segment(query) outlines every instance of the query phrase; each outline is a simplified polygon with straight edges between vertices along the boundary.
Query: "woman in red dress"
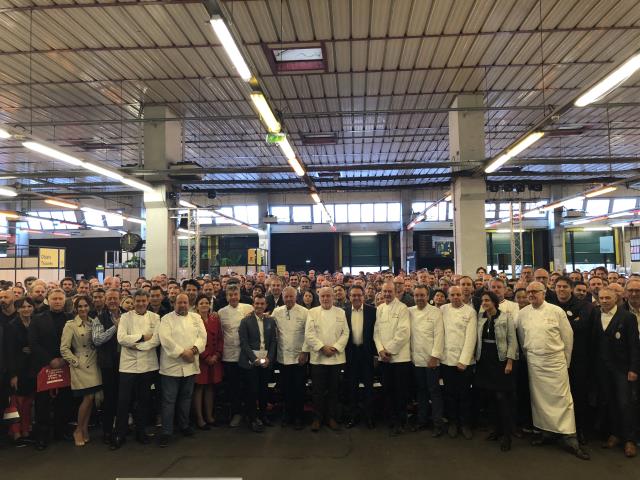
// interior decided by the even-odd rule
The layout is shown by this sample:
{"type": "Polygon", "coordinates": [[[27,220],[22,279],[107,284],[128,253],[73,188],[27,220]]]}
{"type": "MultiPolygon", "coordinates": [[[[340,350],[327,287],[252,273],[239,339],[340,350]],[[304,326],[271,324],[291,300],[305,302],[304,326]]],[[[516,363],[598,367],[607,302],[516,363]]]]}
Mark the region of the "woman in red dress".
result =
{"type": "Polygon", "coordinates": [[[214,422],[214,385],[222,382],[223,370],[222,365],[223,337],[220,320],[217,314],[210,311],[211,303],[208,297],[200,294],[196,299],[195,305],[197,314],[202,318],[207,332],[207,340],[205,350],[200,353],[199,362],[200,372],[196,377],[193,398],[193,404],[198,428],[207,431],[214,422]]]}

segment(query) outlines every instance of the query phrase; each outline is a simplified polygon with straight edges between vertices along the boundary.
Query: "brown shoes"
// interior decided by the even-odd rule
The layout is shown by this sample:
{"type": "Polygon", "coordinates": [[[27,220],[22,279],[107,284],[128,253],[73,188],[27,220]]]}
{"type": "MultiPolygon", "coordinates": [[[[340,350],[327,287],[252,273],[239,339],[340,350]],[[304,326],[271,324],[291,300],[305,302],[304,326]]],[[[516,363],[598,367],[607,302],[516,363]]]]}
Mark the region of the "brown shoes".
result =
{"type": "Polygon", "coordinates": [[[624,448],[624,453],[627,458],[632,458],[636,456],[637,454],[637,448],[635,443],[633,442],[626,442],[624,448]]]}
{"type": "Polygon", "coordinates": [[[616,447],[620,444],[620,439],[613,435],[610,435],[607,440],[602,446],[602,448],[611,449],[615,448],[616,447]]]}
{"type": "Polygon", "coordinates": [[[329,428],[334,431],[335,431],[339,430],[339,426],[337,422],[333,419],[329,419],[328,424],[329,428]]]}
{"type": "Polygon", "coordinates": [[[318,420],[314,420],[311,425],[311,431],[313,432],[317,432],[320,430],[321,422],[318,420]]]}

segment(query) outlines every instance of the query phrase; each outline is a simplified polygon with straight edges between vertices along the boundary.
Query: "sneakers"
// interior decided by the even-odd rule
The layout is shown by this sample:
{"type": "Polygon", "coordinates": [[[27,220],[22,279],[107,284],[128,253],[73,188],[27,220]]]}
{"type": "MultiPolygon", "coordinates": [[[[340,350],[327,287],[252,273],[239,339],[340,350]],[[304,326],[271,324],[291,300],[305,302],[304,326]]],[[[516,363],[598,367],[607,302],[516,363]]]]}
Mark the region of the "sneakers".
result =
{"type": "Polygon", "coordinates": [[[234,414],[231,420],[229,425],[231,428],[235,428],[239,427],[242,422],[242,415],[238,414],[234,414]]]}
{"type": "Polygon", "coordinates": [[[255,419],[255,420],[251,422],[250,427],[251,430],[256,433],[262,433],[264,430],[264,426],[263,422],[259,419],[255,419]]]}

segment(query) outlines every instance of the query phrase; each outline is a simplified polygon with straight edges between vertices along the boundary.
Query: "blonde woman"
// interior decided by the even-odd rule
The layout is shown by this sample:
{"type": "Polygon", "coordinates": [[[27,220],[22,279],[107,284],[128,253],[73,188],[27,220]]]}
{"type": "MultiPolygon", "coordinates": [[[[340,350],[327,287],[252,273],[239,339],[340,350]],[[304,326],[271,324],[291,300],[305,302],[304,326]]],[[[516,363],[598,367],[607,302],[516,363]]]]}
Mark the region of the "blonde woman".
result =
{"type": "Polygon", "coordinates": [[[63,358],[70,366],[72,394],[76,397],[83,397],[78,410],[77,426],[73,434],[75,446],[84,446],[90,439],[88,429],[88,425],[94,400],[94,394],[101,389],[101,374],[97,362],[97,352],[92,342],[91,327],[93,321],[89,316],[89,311],[93,308],[90,298],[86,296],[79,296],[74,299],[74,310],[77,316],[66,323],[62,333],[60,350],[63,358]]]}

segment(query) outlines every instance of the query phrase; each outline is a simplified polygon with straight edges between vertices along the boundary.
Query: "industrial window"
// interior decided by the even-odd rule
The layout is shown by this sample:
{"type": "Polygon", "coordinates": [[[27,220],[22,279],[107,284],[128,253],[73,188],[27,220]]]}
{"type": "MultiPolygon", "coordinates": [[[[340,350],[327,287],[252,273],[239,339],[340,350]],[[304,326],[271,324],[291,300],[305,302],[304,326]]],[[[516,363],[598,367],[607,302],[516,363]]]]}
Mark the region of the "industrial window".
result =
{"type": "Polygon", "coordinates": [[[350,223],[357,223],[361,221],[361,214],[360,210],[361,206],[360,204],[349,204],[348,207],[348,218],[350,223]]]}
{"type": "Polygon", "coordinates": [[[584,206],[584,198],[577,197],[565,203],[564,208],[567,210],[583,210],[584,206]]]}
{"type": "Polygon", "coordinates": [[[515,214],[519,213],[520,205],[519,203],[512,203],[514,204],[506,203],[500,203],[499,210],[499,218],[503,219],[511,217],[510,216],[510,205],[513,205],[513,213],[515,214]]]}
{"type": "Polygon", "coordinates": [[[387,205],[383,203],[377,203],[375,204],[374,205],[374,222],[386,222],[387,220],[387,205]]]}
{"type": "Polygon", "coordinates": [[[585,215],[589,217],[594,216],[599,216],[607,214],[609,211],[610,199],[589,199],[586,203],[585,215]]]}
{"type": "Polygon", "coordinates": [[[620,198],[618,199],[614,199],[612,208],[611,213],[615,213],[635,209],[636,205],[636,198],[620,198]]]}
{"type": "Polygon", "coordinates": [[[495,219],[496,211],[496,204],[494,203],[486,203],[485,206],[485,219],[488,220],[493,220],[495,219]]]}
{"type": "Polygon", "coordinates": [[[110,227],[123,227],[123,219],[121,215],[113,214],[106,214],[105,217],[107,226],[110,227]]]}
{"type": "Polygon", "coordinates": [[[245,221],[251,225],[258,225],[260,222],[260,218],[259,209],[258,205],[248,205],[246,206],[247,214],[247,220],[245,221]]]}
{"type": "Polygon", "coordinates": [[[346,204],[338,204],[334,206],[335,210],[334,222],[337,223],[346,223],[349,221],[348,218],[348,208],[346,204]]]}
{"type": "Polygon", "coordinates": [[[524,218],[546,218],[547,214],[546,212],[542,212],[539,210],[534,210],[548,203],[545,199],[534,203],[525,203],[525,211],[529,213],[524,214],[524,218]]]}
{"type": "Polygon", "coordinates": [[[292,218],[294,223],[311,223],[311,206],[305,206],[296,206],[292,207],[292,218]]]}
{"type": "Polygon", "coordinates": [[[431,203],[431,204],[427,206],[427,209],[425,219],[427,221],[438,221],[439,219],[439,211],[438,204],[436,203],[431,203]]]}
{"type": "Polygon", "coordinates": [[[400,203],[391,203],[387,204],[387,221],[392,222],[399,222],[401,219],[401,208],[400,203]]]}
{"type": "Polygon", "coordinates": [[[449,220],[453,220],[454,218],[454,214],[453,203],[451,202],[447,202],[448,210],[448,218],[449,220]]]}
{"type": "Polygon", "coordinates": [[[426,202],[413,202],[412,205],[412,213],[417,214],[422,213],[426,207],[426,202]]]}
{"type": "Polygon", "coordinates": [[[313,223],[319,224],[324,222],[323,221],[322,217],[323,215],[323,210],[321,206],[317,204],[314,204],[312,208],[313,216],[313,223]]]}
{"type": "Polygon", "coordinates": [[[213,220],[215,216],[218,216],[213,212],[209,210],[198,210],[198,224],[201,225],[209,225],[213,224],[213,220]]]}
{"type": "Polygon", "coordinates": [[[84,218],[87,225],[98,226],[104,227],[103,214],[92,211],[83,211],[84,218]]]}
{"type": "MultiPolygon", "coordinates": [[[[326,205],[326,207],[331,218],[331,220],[335,220],[334,211],[334,206],[332,205],[326,205]]],[[[322,214],[322,219],[323,223],[329,222],[330,218],[327,215],[323,209],[322,214]]]]}
{"type": "MultiPolygon", "coordinates": [[[[218,208],[218,212],[224,215],[226,215],[230,217],[234,217],[233,207],[223,207],[219,209],[218,208]]],[[[219,225],[229,225],[234,224],[234,221],[223,217],[217,217],[216,220],[216,224],[219,225]]]]}
{"type": "Polygon", "coordinates": [[[272,206],[271,209],[271,214],[277,217],[278,223],[290,223],[290,208],[287,206],[272,206]]]}
{"type": "Polygon", "coordinates": [[[366,223],[375,221],[374,220],[374,205],[370,203],[366,203],[368,204],[361,204],[361,222],[366,223]]]}

